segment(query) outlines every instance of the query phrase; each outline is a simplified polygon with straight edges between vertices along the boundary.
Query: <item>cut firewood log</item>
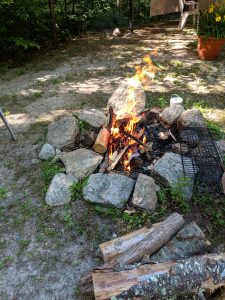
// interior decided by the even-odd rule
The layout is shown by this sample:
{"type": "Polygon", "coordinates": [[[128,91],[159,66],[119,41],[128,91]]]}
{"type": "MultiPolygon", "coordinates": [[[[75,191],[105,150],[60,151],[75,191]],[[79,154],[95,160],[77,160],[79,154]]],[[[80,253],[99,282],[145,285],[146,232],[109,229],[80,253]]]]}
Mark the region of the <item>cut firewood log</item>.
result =
{"type": "Polygon", "coordinates": [[[112,240],[101,244],[99,245],[102,255],[104,262],[109,262],[115,257],[124,253],[130,248],[139,243],[151,232],[157,227],[161,224],[160,223],[156,223],[150,228],[144,227],[138,230],[126,235],[112,240]]]}
{"type": "MultiPolygon", "coordinates": [[[[113,258],[109,263],[105,263],[97,269],[112,269],[124,267],[124,266],[135,263],[141,260],[146,254],[150,255],[154,253],[170,240],[182,227],[184,224],[184,220],[182,216],[177,213],[172,213],[167,219],[160,223],[160,225],[154,230],[150,232],[146,236],[142,241],[142,242],[137,245],[136,244],[132,247],[131,247],[125,252],[113,258]]],[[[82,279],[82,284],[90,284],[92,279],[91,278],[91,274],[89,274],[82,279]]]]}
{"type": "Polygon", "coordinates": [[[120,267],[140,261],[145,254],[150,255],[154,253],[164,245],[182,228],[184,224],[184,220],[182,216],[177,213],[172,213],[167,219],[162,222],[153,230],[148,233],[141,243],[130,248],[125,252],[111,260],[109,264],[112,267],[120,266],[120,267]]]}
{"type": "Polygon", "coordinates": [[[103,154],[107,152],[110,136],[110,131],[113,125],[114,120],[114,116],[112,107],[110,107],[109,110],[109,120],[108,125],[107,127],[103,127],[100,131],[94,144],[93,149],[94,151],[98,153],[103,154]]]}
{"type": "MultiPolygon", "coordinates": [[[[163,262],[171,260],[175,260],[187,258],[194,255],[202,255],[206,253],[210,243],[196,223],[193,222],[184,226],[176,235],[161,248],[151,256],[146,255],[145,262],[154,261],[159,262],[163,262]]],[[[155,230],[161,223],[156,223],[150,228],[145,227],[126,235],[101,244],[99,245],[102,255],[104,262],[110,262],[114,258],[119,255],[126,252],[130,248],[142,242],[142,241],[150,232],[155,230]]]]}
{"type": "Polygon", "coordinates": [[[186,295],[191,296],[195,295],[200,291],[205,294],[208,295],[212,293],[219,288],[225,286],[225,254],[221,254],[217,255],[213,254],[208,254],[208,255],[192,257],[188,259],[157,264],[146,264],[130,270],[124,270],[119,272],[107,270],[97,270],[93,272],[93,282],[95,298],[97,300],[114,299],[164,299],[166,295],[169,298],[186,295]]]}
{"type": "Polygon", "coordinates": [[[98,153],[100,153],[102,154],[107,152],[108,146],[110,135],[110,134],[107,128],[102,128],[99,133],[93,147],[93,150],[98,153]]]}

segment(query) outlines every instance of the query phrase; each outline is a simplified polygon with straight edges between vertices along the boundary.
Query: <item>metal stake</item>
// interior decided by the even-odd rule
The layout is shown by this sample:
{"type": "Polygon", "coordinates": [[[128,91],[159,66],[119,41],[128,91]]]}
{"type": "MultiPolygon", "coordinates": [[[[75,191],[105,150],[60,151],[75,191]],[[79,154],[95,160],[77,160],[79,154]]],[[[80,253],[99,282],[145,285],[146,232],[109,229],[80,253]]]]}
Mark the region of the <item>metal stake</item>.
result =
{"type": "Polygon", "coordinates": [[[16,141],[16,138],[6,119],[3,113],[1,107],[0,110],[0,116],[5,125],[10,133],[11,136],[14,141],[16,141]]]}

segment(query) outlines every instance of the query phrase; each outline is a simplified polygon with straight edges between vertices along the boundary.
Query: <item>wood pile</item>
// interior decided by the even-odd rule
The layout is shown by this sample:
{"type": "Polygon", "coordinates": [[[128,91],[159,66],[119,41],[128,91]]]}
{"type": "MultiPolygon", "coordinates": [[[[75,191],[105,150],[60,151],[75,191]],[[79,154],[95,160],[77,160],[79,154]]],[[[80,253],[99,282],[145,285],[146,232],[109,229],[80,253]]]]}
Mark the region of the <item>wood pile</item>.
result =
{"type": "MultiPolygon", "coordinates": [[[[96,300],[114,299],[154,299],[175,298],[181,296],[191,296],[197,295],[201,298],[206,300],[205,296],[211,295],[214,291],[225,286],[225,254],[211,254],[195,255],[190,257],[182,256],[186,259],[159,262],[155,261],[151,261],[151,255],[162,249],[172,245],[170,251],[175,253],[177,250],[173,243],[170,244],[171,239],[174,240],[174,237],[179,235],[184,225],[184,219],[179,213],[174,213],[162,222],[155,224],[150,228],[145,227],[126,235],[99,245],[102,255],[104,263],[83,278],[82,281],[86,291],[92,287],[96,300]],[[146,256],[150,257],[150,260],[145,260],[146,256]]],[[[192,236],[188,237],[191,241],[192,236]]]]}

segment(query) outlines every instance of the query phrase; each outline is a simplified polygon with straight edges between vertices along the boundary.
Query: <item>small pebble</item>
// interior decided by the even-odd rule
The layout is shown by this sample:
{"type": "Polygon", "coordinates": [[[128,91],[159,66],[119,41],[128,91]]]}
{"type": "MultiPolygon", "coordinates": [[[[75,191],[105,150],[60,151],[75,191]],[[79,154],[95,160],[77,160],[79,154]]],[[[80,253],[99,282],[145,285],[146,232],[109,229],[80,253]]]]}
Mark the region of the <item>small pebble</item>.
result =
{"type": "Polygon", "coordinates": [[[119,236],[115,233],[113,233],[112,236],[113,238],[117,238],[119,236]]]}
{"type": "Polygon", "coordinates": [[[38,159],[32,159],[32,164],[35,165],[40,163],[40,160],[38,159]]]}

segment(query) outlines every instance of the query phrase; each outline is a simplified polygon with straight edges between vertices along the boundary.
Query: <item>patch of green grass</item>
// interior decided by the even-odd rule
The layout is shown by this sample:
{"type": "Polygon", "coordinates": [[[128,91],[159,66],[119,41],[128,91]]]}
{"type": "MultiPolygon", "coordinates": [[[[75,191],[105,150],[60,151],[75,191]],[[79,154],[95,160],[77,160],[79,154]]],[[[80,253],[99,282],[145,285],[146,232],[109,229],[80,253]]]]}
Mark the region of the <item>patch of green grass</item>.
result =
{"type": "Polygon", "coordinates": [[[77,113],[72,114],[75,116],[78,121],[79,125],[79,130],[81,135],[83,134],[85,130],[90,130],[91,128],[90,124],[85,121],[80,119],[79,116],[79,114],[77,113]]]}
{"type": "Polygon", "coordinates": [[[24,251],[26,250],[30,242],[28,240],[22,239],[19,241],[19,249],[17,251],[17,255],[19,255],[24,251]]]}
{"type": "Polygon", "coordinates": [[[109,208],[98,205],[95,206],[95,211],[100,214],[103,214],[104,216],[116,219],[120,219],[129,231],[130,230],[134,230],[139,228],[145,225],[146,223],[151,222],[151,215],[144,211],[137,211],[134,213],[130,214],[126,212],[125,213],[122,209],[114,208],[109,208]]]}
{"type": "Polygon", "coordinates": [[[5,188],[0,188],[0,200],[2,200],[6,199],[7,191],[5,188]]]}
{"type": "Polygon", "coordinates": [[[32,94],[28,97],[32,100],[35,100],[39,98],[43,95],[43,92],[36,92],[32,94]]]}
{"type": "Polygon", "coordinates": [[[146,94],[147,98],[146,105],[146,109],[150,109],[154,107],[157,107],[164,108],[168,106],[168,102],[164,96],[158,97],[154,97],[152,93],[151,92],[147,92],[146,94]]]}
{"type": "MultiPolygon", "coordinates": [[[[195,203],[201,212],[205,219],[206,219],[213,225],[213,229],[214,231],[218,230],[223,229],[225,228],[225,198],[224,196],[220,196],[220,197],[212,195],[212,194],[205,193],[203,194],[195,194],[193,198],[194,203],[195,203]]],[[[214,238],[213,235],[212,238],[214,238]]]]}
{"type": "Polygon", "coordinates": [[[64,223],[67,229],[70,230],[74,227],[74,224],[72,212],[70,208],[66,207],[64,208],[66,208],[62,218],[62,220],[64,223]]]}
{"type": "Polygon", "coordinates": [[[219,125],[212,121],[207,121],[207,126],[210,130],[214,138],[218,140],[223,139],[225,137],[225,133],[224,132],[219,125]]]}
{"type": "Polygon", "coordinates": [[[48,187],[51,182],[51,181],[56,174],[65,172],[65,168],[56,164],[56,163],[50,160],[51,161],[45,161],[41,163],[41,175],[46,187],[48,187]]]}
{"type": "Polygon", "coordinates": [[[1,260],[0,261],[0,270],[6,267],[11,263],[12,263],[13,259],[13,257],[11,256],[7,256],[1,260]]]}
{"type": "Polygon", "coordinates": [[[72,200],[76,200],[80,198],[82,195],[83,188],[87,185],[88,179],[88,177],[83,178],[85,179],[80,180],[76,183],[72,184],[70,187],[71,198],[72,200]]]}

